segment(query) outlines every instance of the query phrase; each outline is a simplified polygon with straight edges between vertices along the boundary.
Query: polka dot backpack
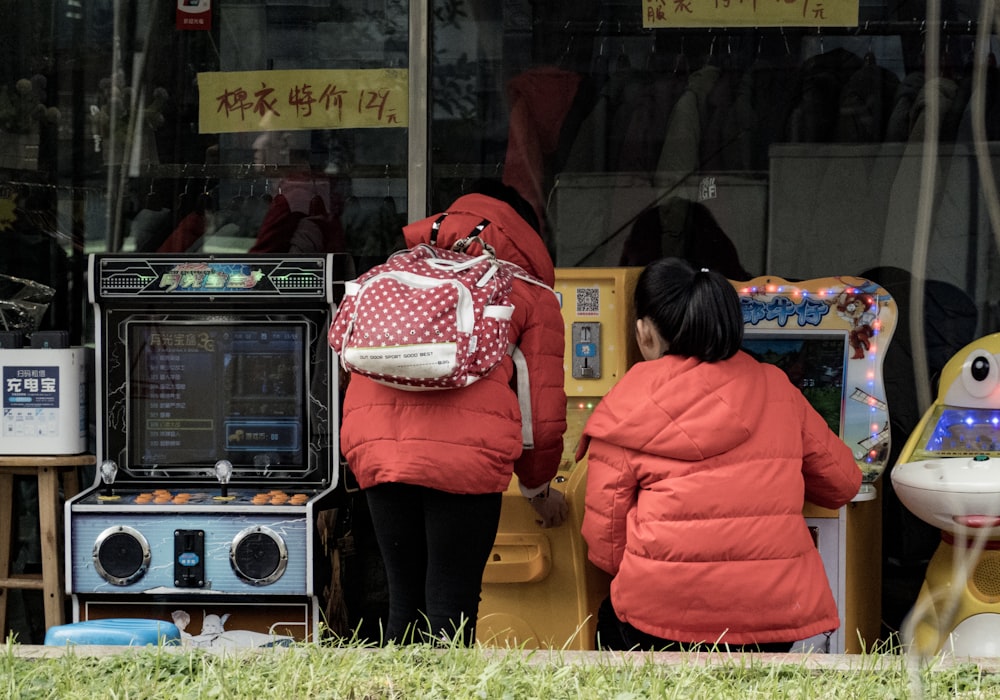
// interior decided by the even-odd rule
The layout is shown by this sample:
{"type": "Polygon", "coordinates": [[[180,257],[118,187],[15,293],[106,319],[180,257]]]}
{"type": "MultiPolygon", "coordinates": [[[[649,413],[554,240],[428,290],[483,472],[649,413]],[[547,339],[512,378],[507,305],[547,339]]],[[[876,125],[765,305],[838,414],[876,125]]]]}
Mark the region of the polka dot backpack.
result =
{"type": "Polygon", "coordinates": [[[449,250],[433,246],[445,214],[433,222],[431,242],[392,254],[386,262],[345,284],[345,296],[335,312],[328,338],[344,369],[405,390],[447,389],[468,386],[489,373],[510,352],[509,327],[514,308],[509,299],[514,276],[529,276],[517,266],[497,258],[493,249],[479,235],[490,221],[484,220],[449,250]],[[477,242],[484,252],[473,256],[464,251],[477,242]]]}

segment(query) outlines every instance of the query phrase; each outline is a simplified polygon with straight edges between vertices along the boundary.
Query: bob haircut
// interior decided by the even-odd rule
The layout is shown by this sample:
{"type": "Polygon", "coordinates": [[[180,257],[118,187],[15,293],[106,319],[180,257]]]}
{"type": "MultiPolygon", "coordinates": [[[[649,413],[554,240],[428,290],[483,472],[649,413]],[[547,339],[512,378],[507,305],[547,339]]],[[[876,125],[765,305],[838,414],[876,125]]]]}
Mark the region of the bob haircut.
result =
{"type": "Polygon", "coordinates": [[[657,260],[646,266],[639,276],[634,296],[636,318],[648,318],[669,346],[667,354],[695,357],[705,362],[714,362],[730,358],[741,348],[744,326],[739,296],[729,280],[720,273],[703,268],[696,270],[685,259],[669,257],[657,260]]]}

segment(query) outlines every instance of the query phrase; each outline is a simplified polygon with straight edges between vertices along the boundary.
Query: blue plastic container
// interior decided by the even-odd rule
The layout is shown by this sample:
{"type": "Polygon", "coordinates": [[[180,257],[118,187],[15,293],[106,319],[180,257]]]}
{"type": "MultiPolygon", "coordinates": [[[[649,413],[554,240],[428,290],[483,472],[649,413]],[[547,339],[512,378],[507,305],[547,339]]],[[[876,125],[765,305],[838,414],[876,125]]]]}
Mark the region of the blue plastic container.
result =
{"type": "Polygon", "coordinates": [[[180,644],[180,631],[173,623],[160,620],[133,618],[111,618],[78,622],[49,628],[46,633],[44,642],[45,646],[88,645],[139,646],[166,644],[180,644]]]}

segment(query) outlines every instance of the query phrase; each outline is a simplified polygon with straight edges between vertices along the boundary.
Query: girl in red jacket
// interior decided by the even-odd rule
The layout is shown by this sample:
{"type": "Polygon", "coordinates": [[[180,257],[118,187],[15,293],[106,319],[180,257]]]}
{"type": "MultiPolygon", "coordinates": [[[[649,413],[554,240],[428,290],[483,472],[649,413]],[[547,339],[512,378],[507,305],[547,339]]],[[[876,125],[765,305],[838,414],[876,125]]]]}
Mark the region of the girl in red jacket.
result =
{"type": "MultiPolygon", "coordinates": [[[[389,612],[384,641],[415,642],[446,638],[469,644],[473,643],[483,574],[498,528],[502,495],[516,472],[523,495],[531,500],[543,528],[561,524],[567,515],[564,494],[548,487],[558,468],[566,422],[563,361],[564,325],[556,295],[544,287],[515,278],[511,299],[514,309],[510,339],[525,355],[531,400],[534,449],[522,449],[522,422],[517,396],[511,385],[514,368],[509,356],[487,376],[464,388],[432,391],[408,391],[380,384],[360,375],[352,375],[345,396],[340,438],[342,451],[361,488],[365,490],[376,538],[385,564],[389,593],[389,612]]],[[[550,287],[554,282],[553,263],[539,234],[511,205],[497,197],[476,193],[462,196],[449,207],[437,237],[437,246],[448,248],[471,232],[484,218],[491,223],[481,235],[500,258],[515,263],[550,287]]],[[[435,216],[406,226],[403,231],[408,248],[428,241],[435,216]]],[[[517,203],[517,194],[508,189],[496,193],[517,203]]]]}
{"type": "Polygon", "coordinates": [[[692,268],[684,259],[664,258],[649,265],[640,275],[635,293],[636,336],[643,357],[601,401],[587,423],[578,456],[589,450],[585,512],[582,529],[592,563],[613,575],[610,594],[598,614],[598,647],[621,649],[688,649],[718,644],[741,650],[788,651],[794,642],[838,628],[838,613],[820,556],[802,514],[804,500],[836,510],[857,494],[862,476],[849,448],[837,437],[780,369],[758,362],[742,351],[743,321],[739,298],[729,281],[718,272],[692,268]]]}

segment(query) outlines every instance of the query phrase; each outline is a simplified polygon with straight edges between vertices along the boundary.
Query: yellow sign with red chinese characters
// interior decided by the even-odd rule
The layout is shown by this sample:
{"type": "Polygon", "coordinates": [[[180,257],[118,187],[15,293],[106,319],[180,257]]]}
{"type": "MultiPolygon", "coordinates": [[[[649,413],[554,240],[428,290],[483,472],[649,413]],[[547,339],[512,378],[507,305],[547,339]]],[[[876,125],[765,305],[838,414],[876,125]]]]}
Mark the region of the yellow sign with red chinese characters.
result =
{"type": "Polygon", "coordinates": [[[199,102],[199,129],[201,133],[227,133],[284,130],[405,127],[408,122],[408,71],[404,69],[360,69],[356,70],[284,70],[198,73],[199,102]]]}
{"type": "Polygon", "coordinates": [[[858,26],[859,0],[642,0],[643,24],[644,28],[712,27],[740,27],[801,26],[811,27],[834,26],[838,27],[858,26]]]}

